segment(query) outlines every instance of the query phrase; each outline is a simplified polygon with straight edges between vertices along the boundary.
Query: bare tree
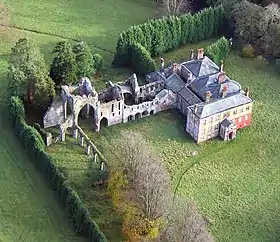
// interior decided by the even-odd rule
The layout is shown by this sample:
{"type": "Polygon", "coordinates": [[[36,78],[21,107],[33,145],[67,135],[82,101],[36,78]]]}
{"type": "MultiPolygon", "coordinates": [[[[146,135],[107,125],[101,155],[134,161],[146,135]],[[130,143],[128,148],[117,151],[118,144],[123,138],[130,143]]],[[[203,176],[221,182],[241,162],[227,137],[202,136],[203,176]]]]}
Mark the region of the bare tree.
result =
{"type": "Polygon", "coordinates": [[[163,162],[152,152],[147,143],[141,134],[129,131],[127,132],[122,132],[121,145],[122,143],[121,154],[122,161],[121,162],[124,171],[128,178],[129,182],[130,198],[138,204],[139,208],[146,218],[153,221],[164,215],[168,206],[168,201],[171,196],[171,184],[168,172],[165,168],[163,162]]]}
{"type": "Polygon", "coordinates": [[[167,222],[167,226],[162,232],[161,236],[159,237],[158,241],[163,242],[178,242],[176,241],[185,242],[210,242],[214,241],[212,237],[207,230],[207,225],[208,221],[201,216],[198,212],[197,208],[193,202],[188,200],[184,197],[176,197],[176,198],[166,217],[167,222]]]}
{"type": "Polygon", "coordinates": [[[185,7],[188,2],[187,0],[163,0],[162,2],[169,15],[175,15],[179,14],[181,10],[185,7]]]}

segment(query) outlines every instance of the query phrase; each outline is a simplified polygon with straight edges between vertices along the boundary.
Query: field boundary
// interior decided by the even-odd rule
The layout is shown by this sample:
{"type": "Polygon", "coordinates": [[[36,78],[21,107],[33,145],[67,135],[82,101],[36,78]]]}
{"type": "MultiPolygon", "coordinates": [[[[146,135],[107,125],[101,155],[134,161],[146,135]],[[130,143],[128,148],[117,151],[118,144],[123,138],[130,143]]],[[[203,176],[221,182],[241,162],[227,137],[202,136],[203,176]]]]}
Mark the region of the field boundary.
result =
{"type": "MultiPolygon", "coordinates": [[[[68,37],[62,36],[64,35],[59,35],[46,32],[38,31],[39,30],[34,30],[26,28],[23,28],[15,26],[8,25],[2,24],[0,22],[0,25],[1,27],[15,29],[30,32],[38,34],[51,36],[56,37],[67,40],[70,40],[76,42],[81,42],[81,40],[74,38],[68,37]]],[[[95,45],[96,44],[87,44],[95,48],[111,54],[115,54],[115,53],[111,51],[100,47],[95,45]]]]}

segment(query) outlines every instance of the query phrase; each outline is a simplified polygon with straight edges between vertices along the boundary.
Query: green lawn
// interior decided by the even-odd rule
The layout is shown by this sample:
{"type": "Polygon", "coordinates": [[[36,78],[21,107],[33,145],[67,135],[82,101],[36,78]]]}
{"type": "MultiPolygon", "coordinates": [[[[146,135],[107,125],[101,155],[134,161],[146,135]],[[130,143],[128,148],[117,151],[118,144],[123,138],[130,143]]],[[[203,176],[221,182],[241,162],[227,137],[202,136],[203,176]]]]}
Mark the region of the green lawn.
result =
{"type": "MultiPolygon", "coordinates": [[[[148,0],[143,1],[135,0],[126,1],[96,0],[71,1],[67,0],[54,1],[32,0],[0,0],[0,7],[3,2],[11,10],[11,20],[6,19],[5,24],[11,27],[0,27],[0,95],[4,95],[7,85],[7,62],[11,48],[20,37],[27,37],[32,39],[40,48],[44,54],[48,65],[51,60],[51,52],[54,46],[59,40],[76,39],[86,41],[90,44],[94,53],[99,53],[104,57],[106,69],[110,66],[112,60],[118,34],[132,24],[143,22],[158,13],[148,0]]],[[[1,112],[0,119],[0,166],[1,170],[0,179],[0,241],[84,241],[75,235],[63,215],[63,210],[58,206],[53,194],[44,182],[40,175],[33,167],[14,136],[3,111],[4,106],[2,100],[0,108],[1,112]]],[[[108,202],[103,190],[97,191],[89,189],[89,193],[83,194],[80,188],[81,197],[87,196],[86,205],[92,207],[91,212],[95,211],[94,217],[99,216],[99,222],[106,225],[106,219],[112,218],[115,222],[114,228],[107,227],[107,233],[111,233],[113,237],[120,231],[113,232],[118,222],[117,216],[115,216],[110,204],[103,204],[108,202]]],[[[122,70],[111,70],[107,69],[102,73],[103,77],[95,83],[100,88],[104,87],[106,81],[120,79],[128,75],[122,74],[122,70]]],[[[79,157],[69,155],[66,160],[72,164],[79,164],[79,157]]],[[[79,181],[73,180],[73,184],[83,184],[79,181]]],[[[76,170],[82,170],[86,167],[76,167],[76,170]]],[[[85,178],[80,176],[81,180],[85,178]]]]}
{"type": "MultiPolygon", "coordinates": [[[[232,53],[225,63],[225,70],[231,78],[240,82],[243,87],[250,86],[250,96],[255,100],[252,126],[238,132],[237,139],[228,143],[216,139],[197,145],[193,141],[184,131],[184,118],[177,111],[163,112],[153,116],[125,124],[121,124],[102,129],[99,133],[92,133],[90,120],[81,122],[82,126],[109,160],[118,157],[118,151],[112,147],[112,140],[117,139],[121,130],[129,129],[141,132],[148,140],[153,148],[164,160],[171,175],[174,188],[177,193],[193,198],[196,202],[200,210],[211,222],[210,228],[217,241],[278,241],[280,228],[280,181],[279,177],[280,169],[280,152],[278,148],[280,141],[279,109],[280,101],[278,95],[280,88],[280,78],[270,67],[260,66],[255,61],[240,58],[237,53],[232,53]],[[187,157],[188,152],[198,150],[198,155],[194,157],[187,157]]],[[[195,48],[199,46],[205,46],[207,41],[199,45],[186,47],[164,55],[165,59],[182,60],[188,57],[190,48],[195,48]]]]}

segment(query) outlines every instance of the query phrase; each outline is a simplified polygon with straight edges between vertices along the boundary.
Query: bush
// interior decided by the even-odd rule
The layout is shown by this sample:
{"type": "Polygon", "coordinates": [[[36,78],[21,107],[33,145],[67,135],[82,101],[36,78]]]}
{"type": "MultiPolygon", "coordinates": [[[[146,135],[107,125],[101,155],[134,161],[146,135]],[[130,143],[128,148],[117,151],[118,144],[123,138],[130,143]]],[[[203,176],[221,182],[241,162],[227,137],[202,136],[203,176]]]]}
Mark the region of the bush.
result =
{"type": "Polygon", "coordinates": [[[254,56],[254,47],[250,44],[245,45],[242,49],[242,57],[247,58],[253,58],[254,56]]]}
{"type": "Polygon", "coordinates": [[[104,63],[104,61],[101,55],[97,54],[96,54],[94,55],[93,56],[93,61],[94,69],[98,72],[100,72],[102,70],[104,63]]]}
{"type": "Polygon", "coordinates": [[[13,124],[15,132],[24,147],[28,152],[37,168],[44,174],[51,187],[57,194],[66,211],[68,216],[76,230],[76,232],[82,235],[86,235],[90,241],[99,242],[103,242],[107,241],[103,233],[99,229],[99,228],[91,218],[89,213],[83,204],[78,195],[68,184],[66,179],[62,171],[56,167],[53,158],[48,155],[44,150],[45,148],[45,144],[41,136],[35,127],[39,128],[37,123],[34,128],[26,124],[24,117],[24,107],[20,98],[12,96],[9,102],[9,106],[10,118],[13,124]]]}
{"type": "Polygon", "coordinates": [[[33,126],[39,133],[44,141],[46,145],[46,143],[48,134],[43,128],[41,128],[40,124],[36,123],[34,123],[33,126]]]}
{"type": "Polygon", "coordinates": [[[129,53],[130,49],[129,46],[135,43],[138,43],[145,47],[153,57],[174,49],[182,44],[193,43],[204,39],[213,37],[221,33],[224,20],[224,12],[222,6],[217,6],[219,7],[206,9],[193,15],[189,14],[182,15],[178,17],[171,16],[167,18],[165,17],[160,19],[152,20],[146,23],[131,27],[121,33],[117,42],[115,57],[113,63],[114,66],[120,66],[129,65],[130,61],[129,53]]]}
{"type": "Polygon", "coordinates": [[[155,62],[151,57],[149,53],[141,44],[137,43],[138,44],[132,44],[130,47],[130,54],[131,64],[132,68],[135,73],[140,75],[144,75],[151,72],[155,71],[156,67],[156,63],[155,62]]]}
{"type": "Polygon", "coordinates": [[[225,59],[228,55],[230,50],[230,44],[228,40],[224,37],[222,37],[219,39],[214,43],[206,48],[205,54],[211,58],[215,63],[219,65],[221,61],[225,59]]]}

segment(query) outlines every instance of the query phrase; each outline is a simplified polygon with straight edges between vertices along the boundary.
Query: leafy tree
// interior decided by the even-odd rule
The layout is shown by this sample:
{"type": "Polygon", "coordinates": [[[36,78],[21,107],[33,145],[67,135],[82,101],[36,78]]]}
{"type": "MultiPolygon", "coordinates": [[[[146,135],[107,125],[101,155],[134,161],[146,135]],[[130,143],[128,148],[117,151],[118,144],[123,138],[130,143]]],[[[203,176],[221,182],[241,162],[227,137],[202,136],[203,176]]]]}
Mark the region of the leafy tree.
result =
{"type": "Polygon", "coordinates": [[[50,77],[54,80],[57,85],[64,84],[75,83],[77,80],[77,67],[76,58],[75,54],[74,54],[71,46],[68,42],[62,41],[58,43],[57,44],[52,52],[52,54],[56,54],[54,58],[53,59],[50,70],[50,77]]]}
{"type": "Polygon", "coordinates": [[[93,66],[96,71],[99,72],[102,70],[104,63],[104,61],[101,55],[97,54],[94,54],[93,57],[93,66]]]}
{"type": "Polygon", "coordinates": [[[156,67],[156,65],[154,61],[151,57],[149,53],[143,46],[138,43],[137,44],[133,44],[130,46],[131,64],[134,71],[138,74],[143,75],[147,73],[155,71],[156,67]]]}
{"type": "Polygon", "coordinates": [[[94,73],[95,72],[93,62],[93,55],[92,55],[90,47],[84,42],[79,42],[73,46],[73,51],[76,56],[77,70],[77,78],[79,79],[83,77],[92,77],[92,76],[94,73]]]}
{"type": "Polygon", "coordinates": [[[8,72],[9,79],[8,90],[10,95],[16,95],[26,100],[31,104],[44,104],[49,101],[55,94],[54,83],[48,75],[48,73],[44,58],[38,47],[33,44],[28,38],[22,38],[17,41],[16,45],[12,48],[9,63],[9,74],[8,72]]]}

